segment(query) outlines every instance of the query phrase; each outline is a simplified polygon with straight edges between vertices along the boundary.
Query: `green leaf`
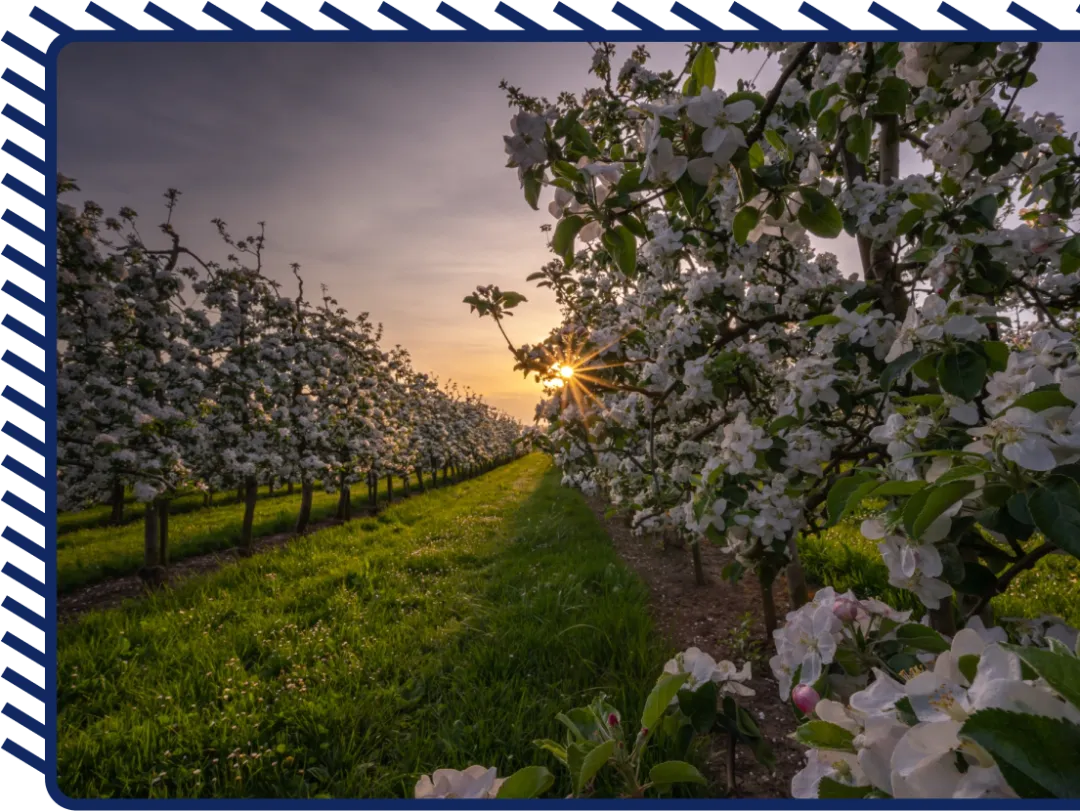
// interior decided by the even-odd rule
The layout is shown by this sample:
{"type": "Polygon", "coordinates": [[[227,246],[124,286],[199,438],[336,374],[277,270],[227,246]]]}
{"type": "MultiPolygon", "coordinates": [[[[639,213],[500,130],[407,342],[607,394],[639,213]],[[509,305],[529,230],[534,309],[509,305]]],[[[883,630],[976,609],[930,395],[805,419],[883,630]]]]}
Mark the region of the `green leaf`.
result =
{"type": "Polygon", "coordinates": [[[1067,407],[1072,408],[1075,404],[1071,400],[1061,393],[1059,384],[1051,384],[1023,395],[1013,402],[1005,411],[1009,408],[1019,407],[1026,408],[1034,412],[1039,412],[1054,407],[1067,407]]]}
{"type": "Polygon", "coordinates": [[[858,474],[842,478],[834,484],[827,495],[826,504],[829,521],[829,526],[834,525],[844,513],[851,497],[865,482],[874,480],[867,474],[858,474]]]}
{"type": "Polygon", "coordinates": [[[813,720],[799,726],[796,730],[795,735],[797,740],[808,747],[843,751],[850,752],[855,752],[853,741],[855,737],[853,733],[835,724],[819,720],[813,720]]]}
{"type": "Polygon", "coordinates": [[[682,712],[690,721],[696,731],[700,733],[706,733],[712,728],[716,720],[717,710],[717,693],[716,684],[710,681],[703,684],[695,691],[681,689],[678,694],[679,707],[682,712]]]}
{"type": "Polygon", "coordinates": [[[977,673],[978,664],[981,657],[975,654],[966,654],[959,657],[957,661],[957,667],[969,683],[973,683],[977,673]]]}
{"type": "Polygon", "coordinates": [[[902,236],[907,234],[919,223],[926,217],[926,213],[917,208],[908,211],[903,214],[897,226],[897,235],[902,236]]]}
{"type": "Polygon", "coordinates": [[[650,781],[657,786],[669,785],[675,783],[697,783],[703,785],[707,784],[706,780],[695,767],[688,763],[681,761],[666,761],[653,766],[650,772],[650,781]]]}
{"type": "Polygon", "coordinates": [[[933,487],[929,492],[917,517],[913,522],[911,532],[914,539],[920,538],[927,528],[949,508],[975,489],[975,483],[970,480],[957,480],[933,487]]]}
{"type": "Polygon", "coordinates": [[[748,154],[749,164],[752,169],[757,169],[761,167],[765,164],[765,154],[759,143],[755,142],[748,150],[748,154]]]}
{"type": "Polygon", "coordinates": [[[1001,341],[984,341],[979,345],[990,364],[990,370],[995,372],[1004,371],[1007,367],[1008,359],[1010,352],[1007,344],[1001,341]]]}
{"type": "Polygon", "coordinates": [[[527,172],[523,179],[523,186],[525,199],[532,209],[538,210],[538,202],[540,191],[542,186],[540,176],[537,172],[527,172]]]}
{"type": "Polygon", "coordinates": [[[992,195],[985,195],[964,208],[963,211],[969,218],[974,220],[986,228],[991,229],[995,227],[995,219],[998,209],[997,199],[992,195]]]}
{"type": "Polygon", "coordinates": [[[782,156],[787,156],[790,151],[788,146],[779,133],[774,130],[766,130],[765,137],[769,144],[782,156]]]}
{"type": "Polygon", "coordinates": [[[648,240],[648,233],[645,227],[637,217],[629,214],[619,214],[616,218],[620,223],[628,228],[635,237],[648,240]]]}
{"type": "Polygon", "coordinates": [[[917,650],[933,653],[939,653],[950,649],[950,643],[935,630],[917,623],[909,623],[897,627],[894,632],[896,637],[908,646],[917,650]]]}
{"type": "Polygon", "coordinates": [[[733,221],[733,235],[736,242],[741,245],[746,243],[749,234],[757,224],[760,218],[760,212],[754,207],[748,205],[741,208],[736,214],[733,221]]]}
{"type": "Polygon", "coordinates": [[[809,101],[809,113],[812,118],[817,119],[825,109],[830,99],[840,90],[837,84],[832,84],[814,91],[810,94],[809,101]]]}
{"type": "Polygon", "coordinates": [[[1072,656],[1035,647],[1016,646],[1008,645],[1007,648],[1017,655],[1025,662],[1059,694],[1075,707],[1080,709],[1080,660],[1072,656]]]}
{"type": "Polygon", "coordinates": [[[795,416],[789,414],[778,418],[771,423],[768,428],[770,435],[775,435],[787,428],[800,424],[799,419],[795,416]]]}
{"type": "Polygon", "coordinates": [[[846,148],[856,156],[863,163],[867,163],[872,142],[873,122],[870,118],[863,118],[857,115],[852,115],[846,122],[848,136],[845,142],[846,148]]]}
{"type": "Polygon", "coordinates": [[[699,89],[705,87],[712,88],[716,77],[715,56],[708,45],[702,44],[699,48],[691,69],[692,76],[696,79],[699,89]]]}
{"type": "Polygon", "coordinates": [[[906,696],[895,702],[896,714],[901,722],[909,726],[916,726],[919,722],[918,717],[914,710],[909,697],[906,696]]]}
{"type": "Polygon", "coordinates": [[[937,364],[937,376],[943,390],[966,401],[972,400],[981,392],[987,370],[987,361],[983,355],[971,349],[965,348],[952,348],[943,353],[937,364]]]}
{"type": "Polygon", "coordinates": [[[912,496],[927,486],[925,482],[917,480],[910,481],[891,481],[883,483],[876,487],[869,495],[872,497],[912,496]]]}
{"type": "Polygon", "coordinates": [[[826,313],[814,317],[803,323],[803,325],[808,328],[831,325],[839,323],[843,320],[840,317],[831,313],[826,313]]]}
{"type": "Polygon", "coordinates": [[[889,390],[896,381],[903,379],[912,368],[921,358],[921,353],[917,350],[913,349],[901,355],[887,364],[880,377],[880,385],[883,391],[889,390]]]}
{"type": "Polygon", "coordinates": [[[805,188],[800,190],[803,202],[798,211],[798,221],[810,232],[820,237],[831,238],[837,237],[843,229],[843,218],[831,199],[826,197],[819,192],[805,188]]]}
{"type": "Polygon", "coordinates": [[[891,76],[882,80],[878,93],[878,100],[876,106],[876,112],[881,115],[904,115],[910,99],[910,90],[907,82],[895,76],[891,76]]]}
{"type": "Polygon", "coordinates": [[[576,723],[565,714],[560,712],[556,714],[555,718],[566,727],[573,737],[578,741],[584,741],[586,736],[582,732],[576,723]]]}
{"type": "Polygon", "coordinates": [[[912,204],[925,211],[940,209],[944,208],[944,204],[940,197],[931,193],[915,193],[908,196],[908,199],[912,204]]]}
{"type": "Polygon", "coordinates": [[[1075,272],[1080,266],[1080,236],[1074,236],[1065,243],[1062,249],[1061,262],[1061,272],[1065,275],[1069,275],[1075,272]]]}
{"type": "Polygon", "coordinates": [[[534,745],[550,753],[565,765],[567,762],[567,752],[565,747],[555,741],[548,739],[538,739],[533,741],[534,745]]]}
{"type": "Polygon", "coordinates": [[[863,799],[875,788],[871,786],[853,786],[839,782],[829,777],[823,777],[819,783],[818,799],[863,799]]]}
{"type": "Polygon", "coordinates": [[[941,355],[936,352],[932,352],[920,358],[912,367],[912,372],[921,380],[927,382],[931,382],[937,379],[937,360],[941,355]]]}
{"type": "Polygon", "coordinates": [[[541,766],[528,766],[519,770],[507,778],[500,788],[497,795],[497,799],[532,799],[541,795],[553,785],[555,779],[549,770],[541,766]]]}
{"type": "Polygon", "coordinates": [[[758,111],[765,105],[765,97],[761,94],[754,91],[741,91],[729,94],[725,100],[726,106],[745,99],[752,101],[758,111]]]}
{"type": "Polygon", "coordinates": [[[926,394],[922,395],[913,395],[905,398],[906,402],[910,403],[914,405],[925,406],[932,409],[940,407],[944,401],[944,397],[939,394],[926,394]]]}
{"type": "Polygon", "coordinates": [[[636,245],[636,238],[629,228],[624,225],[619,225],[615,229],[605,232],[603,239],[605,246],[611,254],[617,265],[624,275],[631,276],[635,275],[637,262],[636,245]]]}
{"type": "Polygon", "coordinates": [[[611,757],[614,751],[616,744],[615,740],[608,740],[589,750],[585,755],[575,780],[574,793],[579,795],[611,757]]]}
{"type": "Polygon", "coordinates": [[[1080,751],[1080,726],[1067,721],[997,709],[986,709],[975,713],[965,722],[959,733],[961,737],[975,742],[992,756],[1010,785],[1023,798],[1055,797],[1064,799],[1080,797],[1080,771],[1077,767],[1076,753],[1080,751]]]}
{"type": "Polygon", "coordinates": [[[553,237],[552,246],[555,252],[568,264],[572,261],[574,250],[574,241],[576,236],[586,223],[580,215],[571,215],[560,220],[556,227],[553,237]]]}
{"type": "Polygon", "coordinates": [[[817,129],[820,140],[830,140],[836,135],[838,126],[838,117],[836,112],[828,108],[817,117],[817,129]]]}
{"type": "Polygon", "coordinates": [[[1068,477],[1059,475],[1051,475],[1043,484],[1035,489],[1028,497],[1028,508],[1036,526],[1050,542],[1067,551],[1075,557],[1080,558],[1080,484],[1068,477]]]}
{"type": "Polygon", "coordinates": [[[677,674],[664,674],[660,677],[647,698],[641,719],[641,726],[647,729],[652,729],[663,714],[672,700],[689,677],[690,673],[681,673],[677,674]]]}

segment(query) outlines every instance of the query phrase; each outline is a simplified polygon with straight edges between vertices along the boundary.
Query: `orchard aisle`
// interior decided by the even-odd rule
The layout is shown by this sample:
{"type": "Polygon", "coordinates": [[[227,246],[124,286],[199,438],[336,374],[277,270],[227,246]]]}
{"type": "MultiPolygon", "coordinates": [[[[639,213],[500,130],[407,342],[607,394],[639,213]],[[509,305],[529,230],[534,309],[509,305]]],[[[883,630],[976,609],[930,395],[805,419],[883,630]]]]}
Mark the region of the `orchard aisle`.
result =
{"type": "MultiPolygon", "coordinates": [[[[695,646],[719,661],[728,659],[738,667],[750,661],[753,678],[747,683],[757,694],[744,702],[765,735],[777,761],[773,770],[757,762],[747,747],[737,747],[735,755],[738,797],[787,797],[793,775],[805,765],[805,749],[789,737],[797,728],[790,706],[785,703],[767,662],[776,651],[772,643],[766,644],[761,600],[756,581],[746,577],[734,584],[723,579],[722,570],[732,559],[713,543],[703,543],[701,549],[707,585],[696,585],[688,548],[661,544],[660,540],[633,535],[625,517],[604,517],[607,505],[595,497],[588,501],[598,519],[603,521],[618,555],[644,581],[650,592],[650,616],[666,640],[680,651],[695,646]]],[[[726,747],[723,735],[712,735],[704,771],[716,786],[724,786],[726,747]]],[[[789,609],[786,591],[781,587],[774,590],[778,613],[783,616],[789,609]]]]}
{"type": "Polygon", "coordinates": [[[505,774],[529,763],[543,764],[565,779],[554,760],[531,743],[538,737],[562,737],[555,715],[604,691],[615,704],[636,715],[671,651],[652,629],[646,588],[619,560],[603,529],[579,494],[563,488],[547,457],[533,454],[473,480],[400,503],[381,514],[317,533],[116,609],[91,612],[60,629],[58,645],[58,755],[61,786],[70,796],[187,797],[409,797],[419,776],[444,766],[495,765],[505,774]]]}

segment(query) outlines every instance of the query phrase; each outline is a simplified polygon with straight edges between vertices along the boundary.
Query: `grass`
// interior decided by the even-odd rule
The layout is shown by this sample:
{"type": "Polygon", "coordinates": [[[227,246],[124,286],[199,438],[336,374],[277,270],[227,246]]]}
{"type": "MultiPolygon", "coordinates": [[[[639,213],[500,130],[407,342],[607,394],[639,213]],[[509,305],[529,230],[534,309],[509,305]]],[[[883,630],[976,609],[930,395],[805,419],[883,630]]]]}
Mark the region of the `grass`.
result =
{"type": "MultiPolygon", "coordinates": [[[[117,526],[99,526],[65,533],[57,537],[57,592],[62,593],[109,578],[135,573],[143,564],[143,525],[141,521],[117,526]]],[[[175,514],[170,504],[169,539],[169,556],[172,561],[234,546],[239,541],[245,505],[236,502],[234,493],[232,498],[203,509],[200,495],[197,508],[175,514]]],[[[272,497],[263,496],[257,501],[253,530],[255,537],[287,531],[295,525],[301,498],[300,491],[297,487],[293,495],[275,493],[272,497]]],[[[329,518],[336,512],[338,494],[316,489],[313,496],[312,521],[329,518]]],[[[364,505],[367,501],[366,486],[353,489],[353,505],[364,505]]],[[[384,479],[380,484],[380,495],[385,496],[386,488],[384,479]]]]}
{"type": "Polygon", "coordinates": [[[532,762],[547,765],[560,779],[548,796],[565,796],[569,784],[552,759],[530,743],[537,737],[562,737],[554,713],[586,703],[602,690],[630,717],[636,717],[669,652],[655,634],[647,615],[647,589],[619,561],[602,527],[577,492],[564,489],[546,457],[534,454],[476,479],[394,505],[380,516],[325,530],[118,609],[96,612],[60,629],[58,643],[58,764],[61,788],[71,797],[410,797],[417,775],[442,767],[495,764],[503,775],[532,762]]]}
{"type": "MultiPolygon", "coordinates": [[[[859,530],[859,520],[841,523],[817,536],[803,536],[799,542],[799,551],[809,580],[818,584],[832,586],[839,591],[853,590],[859,597],[876,597],[899,609],[914,609],[916,616],[922,616],[923,608],[914,595],[889,585],[887,569],[878,552],[875,543],[864,538],[859,530]]],[[[997,617],[1036,617],[1045,614],[1058,616],[1074,627],[1080,626],[1080,561],[1068,555],[1051,555],[1040,560],[1034,568],[1017,576],[1005,593],[993,599],[991,605],[997,617]]]]}
{"type": "MultiPolygon", "coordinates": [[[[111,515],[111,505],[103,504],[76,511],[59,513],[57,517],[57,534],[60,536],[81,530],[109,526],[111,515]]],[[[182,492],[170,501],[170,515],[177,515],[203,509],[204,501],[202,492],[182,492]]],[[[142,517],[141,505],[136,503],[133,494],[126,495],[121,525],[141,521],[142,517]]],[[[223,506],[237,503],[235,490],[214,494],[214,506],[223,506]]],[[[283,497],[288,493],[285,486],[279,486],[271,497],[268,486],[263,485],[258,488],[259,499],[283,497]]]]}

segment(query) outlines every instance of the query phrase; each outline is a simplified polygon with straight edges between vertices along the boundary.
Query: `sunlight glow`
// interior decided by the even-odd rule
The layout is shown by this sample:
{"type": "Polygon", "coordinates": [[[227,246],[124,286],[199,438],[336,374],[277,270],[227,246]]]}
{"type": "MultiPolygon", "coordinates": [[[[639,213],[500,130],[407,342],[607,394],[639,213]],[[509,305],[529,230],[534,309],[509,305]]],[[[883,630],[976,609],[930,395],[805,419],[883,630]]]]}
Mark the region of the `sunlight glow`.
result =
{"type": "Polygon", "coordinates": [[[567,365],[562,365],[559,369],[559,373],[563,379],[569,379],[573,376],[574,372],[574,367],[567,365]]]}

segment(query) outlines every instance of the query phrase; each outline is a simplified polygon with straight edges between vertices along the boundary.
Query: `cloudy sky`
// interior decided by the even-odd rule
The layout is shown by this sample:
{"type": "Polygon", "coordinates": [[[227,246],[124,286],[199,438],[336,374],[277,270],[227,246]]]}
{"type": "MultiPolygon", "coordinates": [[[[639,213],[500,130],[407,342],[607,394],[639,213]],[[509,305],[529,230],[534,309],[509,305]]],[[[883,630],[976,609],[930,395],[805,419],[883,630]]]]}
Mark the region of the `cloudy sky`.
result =
{"type": "MultiPolygon", "coordinates": [[[[593,83],[587,73],[591,52],[586,44],[270,44],[79,43],[63,49],[58,68],[58,170],[78,181],[82,197],[95,200],[111,214],[125,204],[139,212],[147,242],[163,218],[162,193],[172,186],[184,192],[173,220],[187,244],[203,256],[225,258],[210,219],[222,217],[235,237],[255,232],[257,220],[267,221],[269,274],[292,290],[289,263],[300,262],[311,292],[322,282],[352,312],[366,311],[385,326],[386,343],[407,346],[417,368],[474,388],[496,406],[531,422],[539,386],[511,371],[512,360],[493,324],[476,318],[460,300],[478,284],[494,283],[530,297],[508,326],[515,343],[538,340],[557,322],[557,310],[548,291],[534,289],[523,280],[550,258],[540,224],[552,222],[546,211],[534,212],[525,204],[513,169],[506,169],[502,141],[512,114],[497,84],[504,78],[530,93],[554,98],[562,90],[580,91],[593,83]]],[[[1042,81],[1024,95],[1024,110],[1057,110],[1075,128],[1080,108],[1080,83],[1071,81],[1073,44],[1046,47],[1036,70],[1042,81]]],[[[722,57],[718,65],[718,86],[731,89],[736,79],[760,73],[759,86],[769,85],[779,70],[757,53],[722,57]]],[[[650,44],[654,69],[681,68],[684,45],[650,44]]],[[[839,239],[828,245],[848,267],[858,254],[839,239]]],[[[617,64],[630,52],[622,45],[617,64]]]]}

